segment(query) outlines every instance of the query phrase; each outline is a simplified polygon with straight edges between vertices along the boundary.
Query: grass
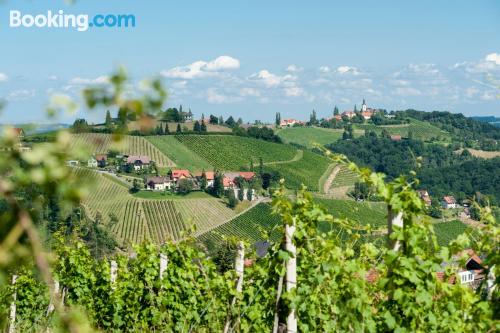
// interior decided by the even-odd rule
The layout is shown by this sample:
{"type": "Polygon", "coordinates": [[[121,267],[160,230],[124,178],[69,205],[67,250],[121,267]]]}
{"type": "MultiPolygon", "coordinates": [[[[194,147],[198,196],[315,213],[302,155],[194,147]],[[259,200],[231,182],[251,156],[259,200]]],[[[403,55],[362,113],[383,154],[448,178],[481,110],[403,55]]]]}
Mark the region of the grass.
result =
{"type": "Polygon", "coordinates": [[[379,134],[385,129],[389,134],[394,135],[400,135],[403,137],[408,137],[411,130],[414,138],[423,140],[424,141],[429,141],[433,138],[440,138],[439,142],[440,141],[445,142],[451,142],[451,137],[449,133],[427,122],[421,121],[416,119],[410,118],[410,122],[408,124],[394,125],[385,125],[377,126],[373,124],[357,124],[356,127],[362,129],[367,129],[372,130],[379,134]]]}
{"type": "Polygon", "coordinates": [[[137,198],[155,200],[176,200],[193,199],[197,199],[202,198],[200,199],[212,198],[209,194],[199,191],[194,191],[189,193],[185,195],[168,192],[142,190],[131,195],[137,198]]]}
{"type": "Polygon", "coordinates": [[[214,168],[224,171],[234,171],[249,168],[250,160],[257,166],[260,157],[265,162],[287,161],[292,159],[296,156],[297,151],[294,147],[287,145],[269,142],[252,138],[223,135],[180,135],[176,138],[192,151],[210,163],[214,168]]]}
{"type": "Polygon", "coordinates": [[[174,163],[176,164],[177,168],[190,170],[192,172],[204,170],[212,170],[213,166],[206,160],[188,148],[173,136],[149,136],[145,138],[162,152],[171,158],[174,163]]]}
{"type": "Polygon", "coordinates": [[[384,227],[386,224],[386,206],[384,203],[372,202],[358,202],[350,200],[332,199],[324,199],[316,198],[315,201],[328,211],[331,214],[336,218],[346,218],[360,225],[369,225],[376,227],[384,227]]]}
{"type": "Polygon", "coordinates": [[[325,157],[309,151],[304,151],[302,159],[294,162],[274,165],[265,166],[264,170],[276,172],[285,179],[285,185],[289,188],[298,189],[303,183],[311,191],[319,191],[319,184],[321,179],[324,179],[323,175],[329,168],[331,161],[325,157]]]}
{"type": "Polygon", "coordinates": [[[313,148],[314,144],[318,144],[322,146],[327,144],[332,143],[342,138],[343,129],[329,129],[314,127],[293,127],[283,129],[278,132],[278,136],[286,143],[294,143],[299,144],[308,148],[313,148]]]}

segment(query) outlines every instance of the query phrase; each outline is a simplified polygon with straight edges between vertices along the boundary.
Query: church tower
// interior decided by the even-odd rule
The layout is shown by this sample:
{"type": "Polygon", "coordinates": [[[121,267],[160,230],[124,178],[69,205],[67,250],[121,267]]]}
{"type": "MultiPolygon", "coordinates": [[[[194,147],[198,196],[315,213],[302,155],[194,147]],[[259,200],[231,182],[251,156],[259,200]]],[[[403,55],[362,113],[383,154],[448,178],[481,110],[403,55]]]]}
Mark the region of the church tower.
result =
{"type": "Polygon", "coordinates": [[[367,110],[367,106],[365,102],[365,99],[363,99],[363,101],[361,111],[364,112],[367,110]]]}

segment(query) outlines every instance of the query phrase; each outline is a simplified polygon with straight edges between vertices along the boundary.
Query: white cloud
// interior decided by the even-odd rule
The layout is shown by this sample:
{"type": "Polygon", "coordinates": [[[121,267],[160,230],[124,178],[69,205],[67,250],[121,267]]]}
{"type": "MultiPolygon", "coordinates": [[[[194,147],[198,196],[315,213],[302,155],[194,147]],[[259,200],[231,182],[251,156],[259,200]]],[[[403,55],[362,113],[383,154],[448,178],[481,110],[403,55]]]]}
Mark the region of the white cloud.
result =
{"type": "Polygon", "coordinates": [[[55,75],[52,75],[48,77],[48,80],[51,81],[57,81],[58,79],[59,78],[55,75]]]}
{"type": "Polygon", "coordinates": [[[240,95],[243,96],[250,96],[257,97],[261,96],[261,95],[260,91],[254,88],[250,88],[246,87],[247,88],[241,88],[239,92],[240,95]]]}
{"type": "Polygon", "coordinates": [[[161,75],[168,78],[187,79],[191,79],[204,77],[215,76],[219,75],[221,71],[237,69],[240,67],[240,63],[238,59],[228,56],[221,56],[209,62],[203,61],[196,61],[186,66],[178,66],[168,70],[161,71],[161,75]]]}
{"type": "Polygon", "coordinates": [[[298,66],[294,64],[292,64],[290,65],[286,68],[287,73],[288,72],[294,73],[298,72],[300,72],[304,69],[303,68],[298,66]]]}
{"type": "Polygon", "coordinates": [[[326,66],[322,66],[318,68],[319,72],[324,73],[329,73],[331,71],[330,67],[326,66]]]}
{"type": "Polygon", "coordinates": [[[5,74],[0,72],[0,82],[4,82],[8,80],[8,76],[5,74]]]}
{"type": "Polygon", "coordinates": [[[488,54],[485,58],[486,61],[492,62],[496,64],[496,65],[500,65],[500,54],[496,53],[490,53],[492,54],[488,54]]]}
{"type": "Polygon", "coordinates": [[[293,81],[297,80],[295,76],[289,74],[282,76],[271,73],[267,70],[262,70],[257,73],[251,75],[248,79],[254,81],[259,82],[268,87],[276,87],[282,85],[294,85],[293,81]]]}
{"type": "Polygon", "coordinates": [[[286,96],[291,97],[298,97],[304,95],[304,91],[302,88],[295,86],[293,87],[288,87],[284,89],[285,93],[286,96]]]}
{"type": "Polygon", "coordinates": [[[348,73],[356,75],[360,73],[359,72],[356,67],[344,66],[338,66],[336,70],[337,73],[344,74],[348,73]]]}
{"type": "Polygon", "coordinates": [[[479,93],[479,90],[477,88],[473,87],[468,87],[465,91],[465,95],[468,97],[473,97],[479,93]]]}
{"type": "Polygon", "coordinates": [[[409,87],[399,87],[394,90],[394,94],[396,95],[403,96],[418,96],[422,94],[421,91],[415,88],[409,87]]]}
{"type": "Polygon", "coordinates": [[[480,99],[484,101],[491,101],[496,99],[496,97],[494,93],[490,91],[486,91],[481,95],[480,99]]]}
{"type": "Polygon", "coordinates": [[[29,99],[35,96],[35,90],[31,89],[19,89],[21,90],[16,90],[9,93],[6,98],[9,101],[21,101],[29,99]]]}
{"type": "Polygon", "coordinates": [[[104,84],[109,83],[109,77],[105,75],[92,79],[77,77],[71,79],[69,82],[70,85],[83,85],[100,84],[104,84]]]}
{"type": "Polygon", "coordinates": [[[218,92],[216,88],[210,88],[206,90],[206,94],[207,102],[213,104],[217,104],[232,103],[241,100],[241,97],[237,97],[225,95],[218,92]]]}

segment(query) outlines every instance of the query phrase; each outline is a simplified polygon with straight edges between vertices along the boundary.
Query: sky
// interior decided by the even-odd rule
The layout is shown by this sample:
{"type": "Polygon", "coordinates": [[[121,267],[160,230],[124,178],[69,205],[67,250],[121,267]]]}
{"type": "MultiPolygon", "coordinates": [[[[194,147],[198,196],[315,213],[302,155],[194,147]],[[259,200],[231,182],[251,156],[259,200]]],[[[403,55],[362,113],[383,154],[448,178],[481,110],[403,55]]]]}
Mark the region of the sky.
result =
{"type": "MultiPolygon", "coordinates": [[[[257,120],[272,121],[278,111],[283,118],[307,119],[313,108],[319,116],[331,116],[335,104],[341,110],[351,110],[365,99],[369,107],[397,110],[411,108],[428,111],[443,110],[471,115],[500,115],[500,1],[385,1],[184,1],[86,0],[69,4],[61,0],[27,1],[0,0],[0,98],[7,103],[0,117],[1,123],[42,122],[48,121],[44,111],[52,96],[67,96],[81,105],[81,91],[85,86],[106,84],[108,75],[122,65],[126,68],[132,80],[126,89],[132,94],[139,90],[143,79],[161,77],[169,93],[166,107],[182,105],[198,116],[210,114],[241,117],[246,122],[257,120]],[[62,11],[67,14],[133,14],[137,24],[132,28],[92,28],[82,32],[72,28],[9,27],[10,13],[14,10],[33,15],[62,11]]],[[[96,122],[103,119],[105,110],[89,112],[82,105],[76,112],[61,114],[57,121],[66,122],[82,117],[96,122]]]]}

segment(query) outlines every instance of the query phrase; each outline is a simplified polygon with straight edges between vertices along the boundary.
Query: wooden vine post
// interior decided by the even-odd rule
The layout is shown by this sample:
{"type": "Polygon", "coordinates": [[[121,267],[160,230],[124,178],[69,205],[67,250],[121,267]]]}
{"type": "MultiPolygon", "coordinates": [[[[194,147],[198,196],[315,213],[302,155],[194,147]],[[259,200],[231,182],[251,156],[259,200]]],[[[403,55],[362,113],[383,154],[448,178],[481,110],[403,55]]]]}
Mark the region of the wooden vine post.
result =
{"type": "Polygon", "coordinates": [[[14,333],[15,332],[16,314],[16,307],[17,291],[15,287],[16,282],[17,278],[17,275],[13,275],[12,278],[12,285],[14,286],[14,290],[13,299],[10,306],[9,326],[8,332],[10,333],[14,333]]]}
{"type": "MultiPolygon", "coordinates": [[[[296,248],[293,242],[293,238],[296,228],[295,218],[292,225],[285,224],[285,249],[289,254],[290,256],[286,262],[286,274],[285,279],[286,287],[286,291],[290,292],[297,287],[297,267],[296,248]]],[[[295,309],[290,309],[287,318],[287,333],[297,333],[297,318],[295,309]]]]}
{"type": "MultiPolygon", "coordinates": [[[[58,297],[60,288],[60,285],[58,280],[54,280],[54,297],[58,297]]],[[[47,316],[48,315],[54,311],[55,309],[54,301],[55,302],[58,300],[53,299],[49,304],[47,312],[47,316]]]]}
{"type": "Polygon", "coordinates": [[[388,246],[394,250],[397,251],[401,248],[402,244],[402,242],[398,240],[394,240],[390,239],[391,234],[392,235],[395,226],[402,228],[404,227],[403,218],[403,212],[397,212],[393,211],[392,207],[388,205],[388,246]]]}
{"type": "Polygon", "coordinates": [[[112,289],[114,289],[116,288],[115,283],[117,278],[117,274],[118,268],[117,263],[115,260],[111,260],[110,265],[110,280],[112,289]]]}
{"type": "Polygon", "coordinates": [[[161,281],[163,279],[163,275],[167,268],[168,262],[168,258],[166,254],[160,253],[160,261],[159,276],[161,281]]]}
{"type": "MultiPolygon", "coordinates": [[[[237,294],[241,293],[243,289],[244,273],[244,268],[245,248],[244,243],[240,241],[237,246],[237,251],[235,261],[236,283],[236,290],[237,294]]],[[[224,333],[227,333],[231,331],[231,316],[229,313],[224,330],[224,333]]],[[[236,303],[237,299],[237,295],[233,299],[231,305],[232,309],[236,303]]]]}

